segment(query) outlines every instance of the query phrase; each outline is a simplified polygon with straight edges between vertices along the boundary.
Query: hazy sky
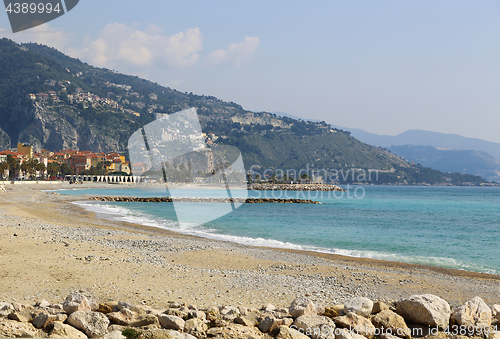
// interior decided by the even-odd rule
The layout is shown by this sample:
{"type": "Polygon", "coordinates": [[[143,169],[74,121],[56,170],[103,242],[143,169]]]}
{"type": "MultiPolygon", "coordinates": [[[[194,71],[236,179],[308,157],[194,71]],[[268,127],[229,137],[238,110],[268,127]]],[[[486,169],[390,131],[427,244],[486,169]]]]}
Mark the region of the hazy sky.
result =
{"type": "Polygon", "coordinates": [[[21,42],[30,41],[44,43],[91,64],[143,77],[178,90],[214,96],[241,104],[245,109],[256,111],[279,111],[305,118],[320,119],[336,125],[358,128],[380,134],[397,134],[409,129],[422,129],[462,135],[500,142],[500,0],[439,1],[441,0],[291,1],[255,0],[251,1],[127,0],[80,0],[78,6],[61,18],[23,33],[11,34],[6,12],[0,13],[0,35],[21,42]]]}

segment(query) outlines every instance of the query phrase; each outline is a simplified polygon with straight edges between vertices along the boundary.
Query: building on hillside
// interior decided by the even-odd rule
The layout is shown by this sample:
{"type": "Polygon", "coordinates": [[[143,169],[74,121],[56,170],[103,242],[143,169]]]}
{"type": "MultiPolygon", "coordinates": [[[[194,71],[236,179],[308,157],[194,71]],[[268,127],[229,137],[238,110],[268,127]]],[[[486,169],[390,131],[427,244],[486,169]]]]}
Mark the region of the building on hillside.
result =
{"type": "Polygon", "coordinates": [[[33,156],[33,145],[25,143],[18,143],[17,146],[17,153],[25,155],[29,158],[32,158],[33,156]]]}
{"type": "Polygon", "coordinates": [[[69,166],[75,173],[77,175],[81,174],[83,171],[88,170],[91,168],[91,158],[89,154],[83,153],[76,153],[71,155],[71,156],[67,161],[67,162],[69,166]]]}

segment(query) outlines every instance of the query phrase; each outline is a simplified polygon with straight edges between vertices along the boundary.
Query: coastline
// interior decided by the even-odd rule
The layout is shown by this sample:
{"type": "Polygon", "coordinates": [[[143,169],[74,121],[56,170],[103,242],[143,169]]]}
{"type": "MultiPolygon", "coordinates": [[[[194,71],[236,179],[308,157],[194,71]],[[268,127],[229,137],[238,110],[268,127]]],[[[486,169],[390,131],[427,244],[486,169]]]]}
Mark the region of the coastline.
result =
{"type": "MultiPolygon", "coordinates": [[[[248,306],[270,303],[282,306],[288,305],[296,296],[307,296],[315,301],[331,304],[342,302],[353,296],[363,296],[377,300],[394,300],[414,294],[433,293],[456,305],[478,295],[488,303],[494,303],[500,283],[500,276],[426,266],[295,250],[255,247],[187,235],[157,228],[124,222],[101,219],[70,202],[81,200],[82,196],[67,196],[42,192],[46,187],[31,185],[13,185],[0,195],[0,214],[2,218],[0,233],[3,245],[0,255],[5,264],[0,270],[0,287],[4,294],[3,301],[50,300],[63,298],[71,291],[84,290],[102,300],[120,300],[164,306],[173,300],[202,305],[233,304],[248,306]]],[[[79,189],[88,187],[99,188],[94,183],[75,187],[63,185],[57,188],[79,189]]]]}

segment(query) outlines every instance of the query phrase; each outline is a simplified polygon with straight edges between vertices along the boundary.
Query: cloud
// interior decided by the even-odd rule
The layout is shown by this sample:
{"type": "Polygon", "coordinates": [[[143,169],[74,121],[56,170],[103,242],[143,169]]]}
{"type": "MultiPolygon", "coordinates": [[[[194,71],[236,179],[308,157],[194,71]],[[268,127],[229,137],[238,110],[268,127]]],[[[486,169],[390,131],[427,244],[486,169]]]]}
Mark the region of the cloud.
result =
{"type": "Polygon", "coordinates": [[[83,48],[79,51],[75,51],[80,58],[84,59],[97,66],[112,68],[119,66],[134,66],[141,67],[161,64],[176,67],[183,67],[195,64],[199,58],[198,52],[202,51],[202,35],[199,28],[191,28],[170,36],[161,34],[162,28],[151,24],[144,32],[120,23],[114,23],[106,25],[97,38],[93,40],[90,36],[86,37],[83,48]]]}
{"type": "Polygon", "coordinates": [[[47,23],[18,33],[13,33],[10,31],[4,29],[0,29],[0,37],[5,37],[17,42],[18,43],[29,43],[29,42],[42,44],[50,46],[62,51],[66,51],[71,43],[74,36],[72,33],[66,33],[64,29],[53,27],[47,23]]]}
{"type": "Polygon", "coordinates": [[[241,43],[236,44],[232,44],[226,49],[220,49],[213,52],[208,56],[206,60],[208,64],[218,65],[225,64],[231,64],[235,66],[239,66],[245,61],[251,57],[258,47],[260,42],[258,37],[245,37],[241,43]]]}

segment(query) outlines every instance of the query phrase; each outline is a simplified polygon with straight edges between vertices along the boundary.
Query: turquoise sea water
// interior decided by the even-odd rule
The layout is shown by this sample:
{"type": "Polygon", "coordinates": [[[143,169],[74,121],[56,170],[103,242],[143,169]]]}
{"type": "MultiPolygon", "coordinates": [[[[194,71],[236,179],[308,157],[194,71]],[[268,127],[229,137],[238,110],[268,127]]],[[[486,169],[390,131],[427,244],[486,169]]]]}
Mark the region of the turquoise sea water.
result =
{"type": "MultiPolygon", "coordinates": [[[[349,195],[338,192],[249,192],[250,197],[262,196],[288,198],[310,198],[320,201],[322,205],[302,204],[245,204],[229,214],[208,223],[191,227],[178,224],[172,203],[79,203],[86,208],[97,212],[102,216],[176,230],[181,232],[253,245],[313,250],[339,254],[437,266],[496,274],[500,276],[500,188],[470,187],[423,187],[364,186],[349,188],[349,195]]],[[[164,191],[129,189],[87,189],[83,190],[63,190],[57,192],[70,195],[91,194],[129,196],[158,196],[165,195],[164,191]]],[[[224,196],[225,191],[195,190],[180,191],[176,196],[224,196]]],[[[185,203],[194,213],[207,213],[214,204],[202,203],[185,203]]]]}

